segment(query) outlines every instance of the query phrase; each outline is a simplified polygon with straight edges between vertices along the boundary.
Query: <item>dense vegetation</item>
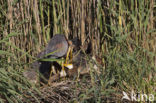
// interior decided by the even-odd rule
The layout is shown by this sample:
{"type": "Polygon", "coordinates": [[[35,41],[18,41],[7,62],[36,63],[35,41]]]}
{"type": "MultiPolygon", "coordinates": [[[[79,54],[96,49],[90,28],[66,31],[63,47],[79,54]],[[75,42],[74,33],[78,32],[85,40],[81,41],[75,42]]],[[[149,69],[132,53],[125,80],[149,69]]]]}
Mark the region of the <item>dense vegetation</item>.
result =
{"type": "MultiPolygon", "coordinates": [[[[35,101],[40,101],[40,98],[39,98],[33,94],[38,93],[40,96],[40,88],[32,85],[22,75],[23,70],[28,69],[34,58],[45,46],[52,36],[57,33],[63,33],[70,39],[76,37],[80,38],[83,45],[87,45],[91,42],[92,49],[91,54],[98,57],[102,64],[97,64],[101,71],[100,75],[95,73],[94,71],[90,72],[91,81],[88,88],[82,89],[83,85],[79,84],[73,89],[80,88],[77,90],[82,90],[80,95],[69,100],[74,101],[88,102],[93,101],[99,102],[114,101],[121,101],[122,95],[123,97],[122,90],[129,94],[130,94],[133,89],[135,93],[152,94],[156,97],[156,2],[153,0],[6,0],[0,0],[0,102],[22,102],[23,98],[28,98],[28,96],[35,98],[35,101]]],[[[92,67],[93,62],[90,62],[90,66],[92,67]]],[[[96,61],[94,61],[95,65],[96,61]]]]}

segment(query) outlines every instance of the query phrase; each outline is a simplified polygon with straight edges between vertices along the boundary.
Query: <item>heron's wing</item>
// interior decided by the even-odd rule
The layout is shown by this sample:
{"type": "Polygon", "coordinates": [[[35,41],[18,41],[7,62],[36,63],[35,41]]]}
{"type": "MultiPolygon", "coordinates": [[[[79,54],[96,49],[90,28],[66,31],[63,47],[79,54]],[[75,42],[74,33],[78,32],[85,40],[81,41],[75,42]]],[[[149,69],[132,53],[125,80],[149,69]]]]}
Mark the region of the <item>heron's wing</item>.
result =
{"type": "Polygon", "coordinates": [[[56,58],[64,56],[67,52],[68,48],[68,43],[64,35],[55,35],[50,41],[48,44],[48,45],[44,51],[40,53],[39,54],[39,58],[46,56],[44,55],[50,55],[48,57],[52,58],[56,58]]]}
{"type": "Polygon", "coordinates": [[[50,52],[50,58],[56,58],[64,56],[67,52],[68,48],[68,44],[67,41],[58,41],[60,40],[57,41],[53,43],[50,44],[52,45],[48,45],[48,47],[46,49],[46,54],[49,54],[50,52]]]}

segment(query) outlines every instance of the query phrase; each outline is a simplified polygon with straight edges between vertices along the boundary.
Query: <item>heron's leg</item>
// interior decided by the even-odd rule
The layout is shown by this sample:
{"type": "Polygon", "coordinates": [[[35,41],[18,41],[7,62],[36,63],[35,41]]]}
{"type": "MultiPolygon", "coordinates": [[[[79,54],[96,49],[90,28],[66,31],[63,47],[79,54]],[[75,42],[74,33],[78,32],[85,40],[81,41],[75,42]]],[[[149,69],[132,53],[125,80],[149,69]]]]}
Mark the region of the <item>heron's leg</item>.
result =
{"type": "Polygon", "coordinates": [[[65,77],[66,75],[65,69],[64,66],[64,61],[62,61],[62,69],[60,73],[60,77],[65,77]]]}
{"type": "Polygon", "coordinates": [[[51,67],[50,76],[51,78],[53,71],[53,67],[51,67]]]}
{"type": "Polygon", "coordinates": [[[51,69],[50,72],[49,80],[48,81],[48,85],[50,85],[50,78],[52,77],[53,69],[54,71],[54,66],[53,66],[49,69],[51,69]]]}

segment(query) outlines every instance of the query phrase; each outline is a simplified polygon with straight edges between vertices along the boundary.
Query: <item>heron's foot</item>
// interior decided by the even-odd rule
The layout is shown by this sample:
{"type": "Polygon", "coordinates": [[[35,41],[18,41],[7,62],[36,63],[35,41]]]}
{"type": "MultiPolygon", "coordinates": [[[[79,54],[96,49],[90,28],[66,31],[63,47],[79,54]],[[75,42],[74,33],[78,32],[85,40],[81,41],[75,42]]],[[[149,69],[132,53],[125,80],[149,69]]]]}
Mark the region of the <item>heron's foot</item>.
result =
{"type": "Polygon", "coordinates": [[[71,47],[69,47],[67,53],[65,63],[66,64],[72,63],[72,54],[73,48],[71,47]]]}

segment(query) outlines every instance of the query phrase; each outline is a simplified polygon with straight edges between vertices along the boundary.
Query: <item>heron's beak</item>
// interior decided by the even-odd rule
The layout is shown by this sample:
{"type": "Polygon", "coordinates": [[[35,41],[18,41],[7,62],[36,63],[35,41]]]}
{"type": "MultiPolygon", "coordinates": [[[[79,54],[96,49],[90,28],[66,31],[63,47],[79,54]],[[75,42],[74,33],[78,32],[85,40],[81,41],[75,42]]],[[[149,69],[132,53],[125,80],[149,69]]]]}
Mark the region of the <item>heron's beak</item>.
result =
{"type": "Polygon", "coordinates": [[[60,73],[60,77],[65,77],[67,75],[64,69],[66,69],[63,67],[67,67],[69,69],[73,69],[72,58],[72,46],[69,46],[66,57],[65,63],[62,62],[62,69],[60,73]]]}
{"type": "Polygon", "coordinates": [[[63,65],[69,69],[73,69],[73,64],[65,64],[63,65]]]}
{"type": "Polygon", "coordinates": [[[72,64],[72,55],[73,47],[71,46],[69,46],[66,58],[65,64],[72,64]]]}

